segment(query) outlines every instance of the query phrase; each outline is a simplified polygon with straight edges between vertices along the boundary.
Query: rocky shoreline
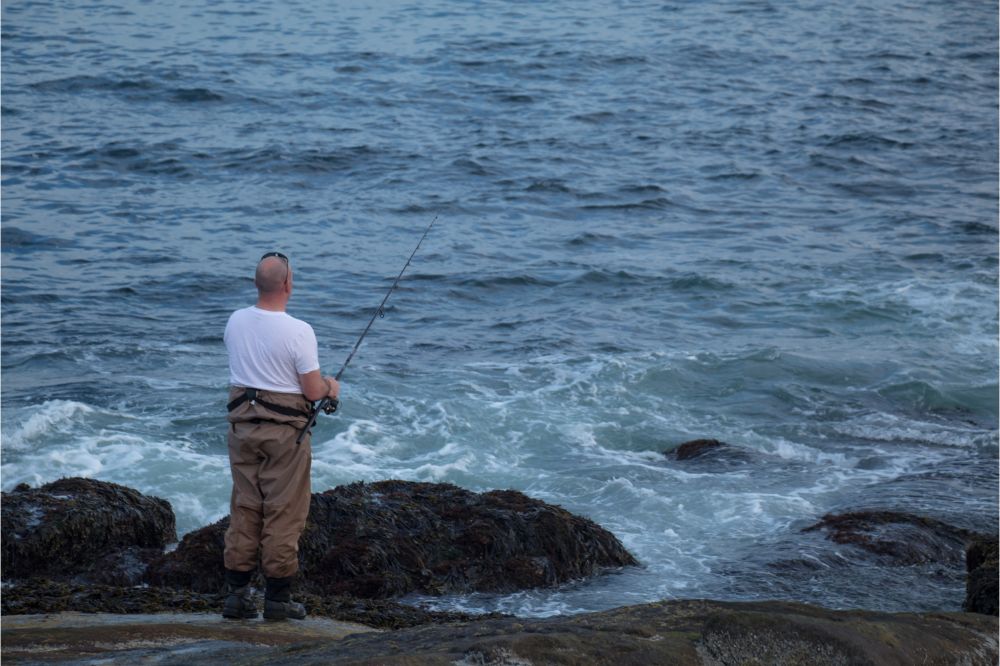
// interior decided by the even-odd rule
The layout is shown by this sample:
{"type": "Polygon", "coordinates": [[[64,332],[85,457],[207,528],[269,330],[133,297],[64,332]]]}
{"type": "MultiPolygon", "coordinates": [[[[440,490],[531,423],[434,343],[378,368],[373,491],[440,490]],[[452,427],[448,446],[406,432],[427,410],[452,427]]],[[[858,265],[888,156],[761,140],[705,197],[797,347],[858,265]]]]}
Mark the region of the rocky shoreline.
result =
{"type": "Polygon", "coordinates": [[[992,665],[997,663],[997,619],[991,616],[968,613],[917,614],[840,611],[787,602],[729,603],[699,600],[684,600],[625,607],[603,612],[536,620],[507,617],[424,625],[386,632],[359,625],[311,618],[303,622],[223,621],[217,614],[97,615],[17,616],[3,624],[3,659],[22,664],[118,664],[153,663],[178,666],[352,664],[523,666],[534,664],[607,664],[618,666],[660,664],[772,664],[813,666],[851,664],[947,664],[992,665]]]}
{"type": "MultiPolygon", "coordinates": [[[[471,492],[451,485],[391,481],[343,486],[313,496],[309,520],[300,543],[301,576],[295,589],[318,624],[315,635],[305,631],[292,649],[287,631],[262,629],[258,636],[217,621],[222,601],[222,539],[227,519],[189,533],[177,545],[173,512],[167,502],[106,481],[73,478],[2,494],[3,608],[3,628],[3,657],[19,663],[85,662],[97,653],[114,663],[132,663],[136,639],[162,663],[217,663],[239,653],[241,663],[457,663],[482,664],[578,663],[906,663],[925,659],[942,663],[997,663],[997,537],[975,534],[929,518],[887,511],[859,511],[827,516],[805,530],[902,566],[924,562],[967,562],[966,613],[881,613],[831,610],[786,602],[729,603],[706,601],[672,601],[547,620],[432,612],[395,601],[402,595],[509,591],[556,585],[639,564],[612,534],[586,519],[514,491],[471,492]],[[342,637],[363,630],[392,630],[391,641],[371,635],[342,637]],[[38,618],[75,617],[70,627],[38,618]]],[[[695,455],[725,451],[722,444],[708,440],[695,455]]]]}

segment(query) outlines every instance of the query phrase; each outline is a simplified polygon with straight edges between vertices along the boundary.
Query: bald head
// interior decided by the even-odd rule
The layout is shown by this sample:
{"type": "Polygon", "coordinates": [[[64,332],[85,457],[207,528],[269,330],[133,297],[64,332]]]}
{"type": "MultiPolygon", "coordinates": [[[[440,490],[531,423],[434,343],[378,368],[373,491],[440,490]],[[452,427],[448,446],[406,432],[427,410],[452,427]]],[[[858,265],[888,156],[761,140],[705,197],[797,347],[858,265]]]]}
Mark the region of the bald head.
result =
{"type": "Polygon", "coordinates": [[[290,268],[284,259],[276,256],[268,256],[261,260],[257,266],[255,276],[255,285],[261,295],[271,295],[281,292],[289,275],[290,268]]]}

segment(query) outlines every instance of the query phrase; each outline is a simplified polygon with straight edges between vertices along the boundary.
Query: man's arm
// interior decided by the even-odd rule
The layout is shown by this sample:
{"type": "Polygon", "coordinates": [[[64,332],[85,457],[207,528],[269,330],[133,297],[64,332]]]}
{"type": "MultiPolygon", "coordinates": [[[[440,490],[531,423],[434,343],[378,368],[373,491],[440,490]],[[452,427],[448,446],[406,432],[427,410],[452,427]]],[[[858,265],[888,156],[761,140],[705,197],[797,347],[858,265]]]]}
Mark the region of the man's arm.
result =
{"type": "Polygon", "coordinates": [[[307,373],[299,375],[300,385],[303,394],[307,400],[314,402],[328,397],[332,399],[337,399],[340,391],[340,386],[336,379],[332,377],[323,377],[318,369],[307,373]]]}

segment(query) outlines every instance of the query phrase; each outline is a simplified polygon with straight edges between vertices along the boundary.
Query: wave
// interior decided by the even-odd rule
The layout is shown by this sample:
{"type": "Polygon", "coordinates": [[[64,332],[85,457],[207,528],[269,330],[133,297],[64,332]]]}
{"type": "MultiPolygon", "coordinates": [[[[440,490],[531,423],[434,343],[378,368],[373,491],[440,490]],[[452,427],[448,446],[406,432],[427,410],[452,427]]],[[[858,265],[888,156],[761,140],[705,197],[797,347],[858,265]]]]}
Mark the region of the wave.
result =
{"type": "Polygon", "coordinates": [[[58,237],[42,235],[11,224],[9,221],[0,228],[0,242],[4,251],[23,252],[39,250],[53,250],[71,247],[74,245],[72,241],[58,237]]]}
{"type": "Polygon", "coordinates": [[[820,137],[826,146],[839,148],[852,147],[880,149],[886,148],[909,149],[916,145],[912,142],[895,139],[870,132],[848,132],[843,134],[831,135],[824,135],[820,137]]]}
{"type": "Polygon", "coordinates": [[[89,92],[108,92],[120,94],[133,101],[161,101],[185,104],[214,103],[229,101],[254,101],[249,98],[230,98],[224,94],[206,87],[177,87],[149,78],[125,78],[110,76],[82,75],[49,80],[28,84],[33,90],[55,94],[77,94],[89,92]]]}
{"type": "Polygon", "coordinates": [[[870,98],[860,98],[842,94],[824,93],[816,94],[814,98],[825,102],[842,103],[847,106],[852,107],[859,107],[863,109],[882,110],[894,108],[894,104],[870,98]]]}
{"type": "MultiPolygon", "coordinates": [[[[624,269],[617,270],[579,267],[573,270],[571,275],[565,277],[545,276],[538,274],[516,274],[466,277],[455,279],[444,276],[421,276],[415,279],[451,282],[458,289],[477,289],[495,291],[520,288],[557,287],[564,288],[576,286],[586,288],[596,285],[621,286],[635,285],[658,286],[664,289],[683,292],[720,291],[733,289],[735,285],[725,280],[709,275],[693,272],[674,274],[641,273],[624,269]]],[[[613,236],[601,234],[583,234],[566,242],[574,246],[607,244],[616,240],[613,236]]],[[[559,269],[558,273],[565,273],[567,269],[559,269]]]]}
{"type": "Polygon", "coordinates": [[[308,149],[302,150],[290,150],[286,147],[273,145],[258,149],[246,149],[223,151],[218,157],[224,167],[228,169],[251,170],[269,172],[292,172],[319,173],[344,171],[367,162],[378,155],[377,151],[366,145],[349,146],[333,150],[308,149]]]}
{"type": "Polygon", "coordinates": [[[559,280],[545,279],[531,275],[500,275],[498,276],[468,278],[457,281],[456,286],[466,288],[473,288],[493,290],[500,290],[512,287],[537,287],[542,286],[549,287],[559,285],[559,280]]]}
{"type": "Polygon", "coordinates": [[[531,95],[520,93],[496,93],[497,100],[501,102],[513,104],[531,104],[535,102],[535,98],[531,95]]]}
{"type": "Polygon", "coordinates": [[[972,221],[974,222],[964,222],[957,225],[964,233],[971,235],[987,235],[994,236],[1000,234],[1000,229],[994,224],[972,221]]]}
{"type": "Polygon", "coordinates": [[[566,244],[573,247],[588,246],[593,245],[602,246],[611,244],[619,240],[616,236],[594,232],[585,232],[566,241],[566,244]]]}
{"type": "Polygon", "coordinates": [[[633,185],[627,185],[619,188],[618,192],[625,194],[651,194],[660,193],[666,191],[661,187],[654,184],[637,184],[633,185]]]}
{"type": "Polygon", "coordinates": [[[543,192],[566,193],[571,193],[575,191],[562,180],[558,179],[545,179],[534,181],[528,186],[524,188],[524,191],[531,192],[543,192]]]}
{"type": "Polygon", "coordinates": [[[33,447],[39,439],[58,433],[65,433],[79,417],[94,413],[94,408],[86,404],[78,402],[65,400],[57,400],[43,403],[40,407],[25,419],[4,432],[4,446],[15,449],[23,449],[33,447]]]}
{"type": "Polygon", "coordinates": [[[969,417],[995,406],[998,398],[997,384],[981,387],[977,390],[962,389],[957,391],[943,388],[924,380],[909,379],[883,386],[877,389],[877,394],[911,410],[952,415],[961,419],[965,414],[969,417]]]}
{"type": "Polygon", "coordinates": [[[386,152],[364,144],[326,149],[270,146],[212,151],[203,149],[186,149],[181,141],[166,141],[151,144],[114,142],[91,148],[68,147],[46,154],[32,156],[33,161],[62,159],[68,161],[67,167],[62,167],[60,171],[111,171],[123,174],[162,176],[183,179],[215,173],[248,172],[271,174],[318,174],[348,172],[386,162],[416,159],[415,155],[386,152]]]}
{"type": "Polygon", "coordinates": [[[228,464],[224,450],[224,429],[220,418],[215,450],[196,444],[184,433],[157,436],[173,425],[171,418],[125,412],[71,400],[52,400],[39,404],[21,407],[4,406],[2,475],[4,491],[22,483],[37,486],[62,477],[83,476],[123,484],[170,501],[178,516],[178,527],[181,532],[196,528],[225,511],[228,497],[228,464]]]}
{"type": "MultiPolygon", "coordinates": [[[[831,429],[838,434],[871,442],[896,443],[907,443],[926,446],[988,451],[996,446],[996,434],[972,425],[936,422],[882,412],[876,412],[863,415],[855,416],[847,421],[830,425],[831,429]]],[[[935,455],[928,450],[927,455],[935,455]]]]}
{"type": "Polygon", "coordinates": [[[869,174],[874,172],[892,175],[899,175],[899,170],[888,168],[873,161],[867,161],[855,155],[841,156],[833,154],[814,152],[810,152],[809,157],[810,166],[827,169],[838,172],[855,172],[869,174]]]}
{"type": "Polygon", "coordinates": [[[570,116],[570,119],[589,124],[600,124],[605,123],[615,118],[615,113],[608,111],[601,111],[582,114],[578,114],[570,116]]]}
{"type": "Polygon", "coordinates": [[[171,100],[186,103],[220,102],[226,100],[223,95],[206,88],[178,88],[169,91],[171,100]]]}
{"type": "Polygon", "coordinates": [[[159,89],[160,85],[148,79],[139,79],[119,78],[103,76],[79,75],[37,82],[28,85],[33,89],[46,92],[63,93],[77,93],[91,90],[106,91],[153,90],[159,89]]]}
{"type": "Polygon", "coordinates": [[[492,175],[493,171],[477,161],[469,158],[463,158],[452,161],[451,165],[462,172],[469,175],[482,176],[492,175]]]}
{"type": "Polygon", "coordinates": [[[658,197],[637,202],[602,204],[589,204],[578,207],[582,210],[591,211],[628,210],[664,210],[678,206],[675,202],[666,197],[658,197]]]}
{"type": "Polygon", "coordinates": [[[747,172],[741,171],[731,171],[733,172],[728,172],[717,174],[707,176],[708,180],[715,181],[729,181],[734,180],[747,182],[761,179],[763,175],[762,173],[754,171],[747,172]]]}

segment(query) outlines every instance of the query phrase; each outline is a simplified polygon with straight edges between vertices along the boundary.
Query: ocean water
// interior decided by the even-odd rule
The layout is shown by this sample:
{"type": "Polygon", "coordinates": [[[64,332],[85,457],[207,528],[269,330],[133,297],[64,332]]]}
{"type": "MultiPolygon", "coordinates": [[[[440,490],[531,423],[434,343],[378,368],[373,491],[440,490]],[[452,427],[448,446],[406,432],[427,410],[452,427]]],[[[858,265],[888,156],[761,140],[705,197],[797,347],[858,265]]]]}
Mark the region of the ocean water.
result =
{"type": "Polygon", "coordinates": [[[434,606],[546,616],[670,598],[793,599],[835,607],[898,610],[958,609],[965,589],[962,564],[893,567],[800,531],[828,512],[881,507],[932,516],[972,530],[996,531],[998,516],[997,6],[984,2],[639,1],[467,2],[130,2],[119,0],[10,1],[2,5],[2,488],[80,474],[128,485],[171,501],[182,534],[226,515],[230,485],[225,450],[226,358],[221,336],[229,312],[253,302],[252,270],[261,253],[276,249],[291,256],[296,286],[289,310],[316,329],[325,371],[335,373],[430,220],[438,221],[344,376],[343,407],[314,430],[314,492],[354,481],[392,478],[453,483],[476,491],[511,487],[593,519],[616,534],[644,566],[551,590],[414,600],[434,606]],[[678,462],[662,452],[701,436],[719,438],[747,452],[743,463],[678,462]]]}

